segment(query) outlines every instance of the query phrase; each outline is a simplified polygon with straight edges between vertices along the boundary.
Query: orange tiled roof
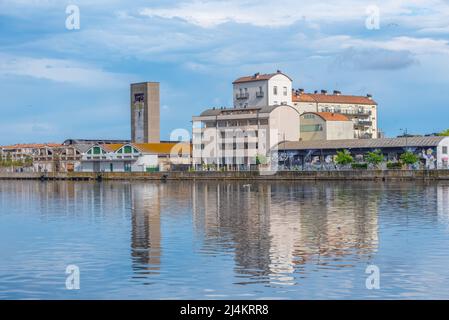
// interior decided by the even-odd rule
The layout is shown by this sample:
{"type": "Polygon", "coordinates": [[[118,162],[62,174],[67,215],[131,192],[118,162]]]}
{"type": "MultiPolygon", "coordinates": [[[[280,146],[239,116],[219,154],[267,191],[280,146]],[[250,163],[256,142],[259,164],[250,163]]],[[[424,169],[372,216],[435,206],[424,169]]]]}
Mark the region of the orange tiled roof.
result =
{"type": "Polygon", "coordinates": [[[292,99],[293,102],[302,102],[325,103],[329,103],[350,104],[357,104],[378,105],[375,101],[367,97],[363,96],[328,94],[321,94],[303,93],[298,95],[293,94],[292,99]]]}
{"type": "Polygon", "coordinates": [[[291,78],[285,74],[281,72],[275,72],[277,73],[265,74],[256,74],[251,76],[247,76],[241,77],[237,79],[232,83],[234,84],[248,82],[258,81],[267,80],[271,79],[273,76],[279,75],[283,75],[290,79],[291,81],[291,78]]]}
{"type": "MultiPolygon", "coordinates": [[[[169,143],[135,143],[131,144],[134,146],[138,149],[143,153],[158,154],[170,154],[173,148],[179,144],[176,142],[171,142],[169,143]]],[[[190,153],[192,147],[190,143],[180,143],[181,148],[183,149],[175,149],[175,151],[184,151],[187,147],[190,153]]]]}
{"type": "Polygon", "coordinates": [[[310,113],[315,114],[319,116],[325,120],[326,121],[350,121],[350,119],[346,116],[342,114],[329,112],[307,112],[310,113]]]}
{"type": "Polygon", "coordinates": [[[114,152],[116,151],[125,145],[126,144],[100,144],[102,145],[97,145],[99,146],[105,150],[105,151],[110,152],[114,152]]]}

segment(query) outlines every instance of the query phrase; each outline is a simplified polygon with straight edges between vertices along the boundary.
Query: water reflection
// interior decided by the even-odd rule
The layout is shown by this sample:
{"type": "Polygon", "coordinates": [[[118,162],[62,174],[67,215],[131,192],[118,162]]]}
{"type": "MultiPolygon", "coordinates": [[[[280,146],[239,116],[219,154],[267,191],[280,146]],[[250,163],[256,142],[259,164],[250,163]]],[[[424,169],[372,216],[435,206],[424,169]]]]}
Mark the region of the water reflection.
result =
{"type": "MultiPolygon", "coordinates": [[[[381,192],[358,192],[356,188],[346,188],[344,184],[334,185],[307,183],[258,183],[248,186],[237,183],[194,183],[194,219],[197,229],[204,229],[206,250],[220,250],[213,245],[219,244],[227,249],[234,248],[236,265],[235,272],[243,276],[241,284],[254,281],[275,284],[295,284],[293,273],[301,273],[301,266],[310,263],[321,265],[329,264],[331,260],[339,261],[341,256],[350,255],[368,255],[376,250],[378,243],[378,204],[380,200],[381,192]]],[[[343,264],[339,267],[348,266],[343,264]]]]}
{"type": "MultiPolygon", "coordinates": [[[[92,297],[101,297],[102,293],[94,290],[107,286],[114,292],[131,285],[153,284],[151,297],[204,297],[199,292],[207,288],[231,295],[241,290],[254,297],[294,290],[294,297],[307,298],[309,293],[321,298],[321,289],[335,288],[332,298],[353,297],[347,288],[364,295],[374,294],[364,290],[364,270],[367,264],[380,263],[386,278],[382,280],[393,291],[376,293],[381,297],[396,297],[398,293],[423,297],[428,282],[436,297],[446,297],[449,276],[443,267],[448,263],[447,247],[449,243],[449,183],[313,182],[224,182],[212,181],[155,183],[151,182],[66,182],[0,181],[0,298],[8,297],[8,292],[15,289],[24,297],[41,297],[52,292],[55,282],[58,286],[66,263],[79,262],[93,276],[84,278],[84,286],[94,291],[92,297]],[[31,291],[27,283],[33,283],[31,291]]],[[[133,286],[132,291],[136,297],[149,297],[148,292],[133,286]]]]}
{"type": "Polygon", "coordinates": [[[133,187],[131,193],[132,213],[131,217],[132,223],[132,234],[131,243],[133,262],[133,268],[136,273],[136,277],[140,277],[154,273],[157,274],[160,269],[161,245],[161,191],[159,185],[144,184],[137,187],[133,187]]]}

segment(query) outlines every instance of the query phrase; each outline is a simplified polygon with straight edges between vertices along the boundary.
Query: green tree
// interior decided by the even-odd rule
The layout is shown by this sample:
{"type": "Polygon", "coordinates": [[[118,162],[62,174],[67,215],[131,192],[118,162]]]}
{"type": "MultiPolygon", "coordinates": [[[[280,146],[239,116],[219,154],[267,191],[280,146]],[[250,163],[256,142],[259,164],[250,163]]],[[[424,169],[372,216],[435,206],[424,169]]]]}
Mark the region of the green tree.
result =
{"type": "Polygon", "coordinates": [[[400,156],[400,159],[403,163],[408,165],[412,165],[418,162],[419,160],[418,156],[413,153],[413,152],[408,151],[404,153],[400,156]]]}
{"type": "Polygon", "coordinates": [[[256,164],[258,165],[262,165],[260,164],[264,165],[267,164],[267,160],[266,156],[262,155],[257,155],[256,158],[256,164]]]}
{"type": "Polygon", "coordinates": [[[444,131],[443,130],[440,134],[439,132],[439,136],[449,136],[449,129],[448,129],[444,131]]]}
{"type": "Polygon", "coordinates": [[[380,150],[376,150],[372,152],[368,152],[365,157],[365,158],[368,163],[373,165],[377,167],[381,163],[384,161],[384,156],[381,152],[380,150]]]}
{"type": "Polygon", "coordinates": [[[24,161],[24,163],[23,163],[25,167],[29,167],[33,166],[33,161],[32,157],[28,156],[27,156],[24,161]]]}
{"type": "Polygon", "coordinates": [[[335,158],[335,162],[340,165],[347,165],[352,163],[353,162],[353,158],[349,151],[347,150],[343,150],[341,151],[337,151],[337,154],[335,158]]]}

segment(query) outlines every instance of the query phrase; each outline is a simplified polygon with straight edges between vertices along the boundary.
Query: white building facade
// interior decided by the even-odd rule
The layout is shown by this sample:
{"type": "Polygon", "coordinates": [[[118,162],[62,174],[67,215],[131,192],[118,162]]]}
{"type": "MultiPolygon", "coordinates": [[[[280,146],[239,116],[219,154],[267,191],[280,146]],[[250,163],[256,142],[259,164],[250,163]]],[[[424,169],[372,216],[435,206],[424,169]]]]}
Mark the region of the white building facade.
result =
{"type": "Polygon", "coordinates": [[[354,139],[354,130],[352,121],[349,118],[342,114],[326,112],[306,112],[300,115],[300,136],[302,141],[317,140],[331,140],[354,139]]]}
{"type": "Polygon", "coordinates": [[[261,74],[257,73],[252,76],[247,76],[236,79],[233,83],[234,108],[256,107],[260,107],[278,105],[291,105],[292,99],[292,82],[291,78],[279,71],[275,73],[269,74],[261,74]]]}
{"type": "Polygon", "coordinates": [[[258,107],[210,109],[205,111],[199,116],[193,116],[193,153],[192,163],[197,168],[212,166],[216,168],[223,168],[239,170],[248,170],[259,164],[269,162],[270,150],[282,141],[299,141],[299,115],[295,108],[287,105],[258,107]]]}
{"type": "Polygon", "coordinates": [[[292,105],[297,109],[300,114],[307,112],[326,112],[342,114],[350,118],[353,123],[354,131],[354,138],[359,139],[374,139],[379,138],[381,133],[378,128],[378,105],[369,94],[365,96],[342,95],[338,90],[329,95],[324,89],[319,93],[306,93],[301,89],[293,91],[293,100],[292,105]]]}
{"type": "Polygon", "coordinates": [[[82,153],[82,157],[80,163],[74,170],[84,172],[142,172],[165,171],[174,169],[174,166],[184,166],[189,167],[191,163],[191,147],[189,143],[139,143],[137,144],[113,144],[93,145],[87,151],[82,153]]]}

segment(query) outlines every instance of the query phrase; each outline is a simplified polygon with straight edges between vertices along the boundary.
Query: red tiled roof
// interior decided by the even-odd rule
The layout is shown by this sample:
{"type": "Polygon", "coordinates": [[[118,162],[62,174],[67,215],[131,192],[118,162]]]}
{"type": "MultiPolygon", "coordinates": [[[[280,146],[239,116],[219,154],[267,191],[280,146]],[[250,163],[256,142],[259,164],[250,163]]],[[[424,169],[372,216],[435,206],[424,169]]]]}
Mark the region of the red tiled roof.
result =
{"type": "Polygon", "coordinates": [[[292,80],[290,77],[285,74],[281,72],[275,72],[277,73],[265,74],[256,74],[251,76],[247,76],[241,77],[237,79],[232,84],[249,82],[257,81],[268,80],[277,75],[283,75],[292,80]]]}
{"type": "Polygon", "coordinates": [[[326,121],[350,121],[350,119],[344,115],[343,114],[328,112],[307,112],[309,113],[318,115],[326,121]]]}
{"type": "Polygon", "coordinates": [[[40,144],[35,143],[31,144],[17,144],[1,147],[4,149],[11,149],[24,148],[22,149],[29,148],[34,148],[53,147],[61,147],[62,145],[63,144],[53,143],[44,143],[40,144]]]}
{"type": "Polygon", "coordinates": [[[303,93],[304,94],[297,95],[293,94],[292,97],[292,101],[295,102],[311,102],[315,103],[317,102],[311,95],[303,93]]]}
{"type": "Polygon", "coordinates": [[[375,101],[365,96],[344,95],[330,94],[321,94],[304,93],[292,96],[292,102],[304,102],[325,103],[329,103],[350,104],[357,104],[378,105],[375,101]]]}

